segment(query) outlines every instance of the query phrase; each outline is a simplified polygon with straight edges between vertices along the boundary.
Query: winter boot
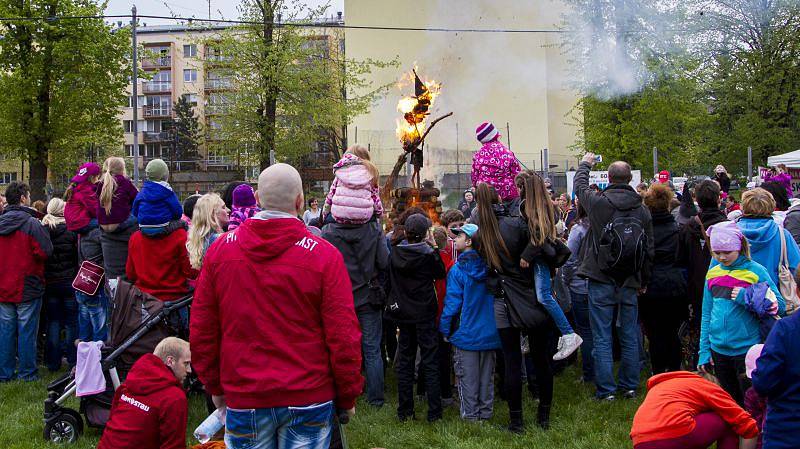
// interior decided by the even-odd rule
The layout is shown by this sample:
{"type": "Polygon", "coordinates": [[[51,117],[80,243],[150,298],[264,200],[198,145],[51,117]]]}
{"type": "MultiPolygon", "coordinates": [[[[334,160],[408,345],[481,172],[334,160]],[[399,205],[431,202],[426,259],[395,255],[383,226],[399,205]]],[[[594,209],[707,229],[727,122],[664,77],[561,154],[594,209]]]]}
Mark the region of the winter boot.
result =
{"type": "Polygon", "coordinates": [[[517,411],[509,411],[510,418],[510,422],[508,428],[510,432],[518,434],[522,434],[524,431],[524,425],[523,420],[522,409],[517,411]]]}
{"type": "Polygon", "coordinates": [[[545,405],[539,404],[537,412],[537,425],[544,430],[548,430],[550,426],[550,415],[551,405],[545,405]]]}

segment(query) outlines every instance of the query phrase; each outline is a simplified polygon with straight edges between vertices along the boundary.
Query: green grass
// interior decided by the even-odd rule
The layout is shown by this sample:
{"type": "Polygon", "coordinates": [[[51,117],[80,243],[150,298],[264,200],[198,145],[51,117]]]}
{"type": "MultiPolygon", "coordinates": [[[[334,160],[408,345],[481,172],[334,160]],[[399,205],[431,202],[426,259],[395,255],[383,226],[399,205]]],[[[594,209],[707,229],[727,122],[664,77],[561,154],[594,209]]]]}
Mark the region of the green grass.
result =
{"type": "MultiPolygon", "coordinates": [[[[425,421],[426,403],[418,401],[416,407],[417,420],[401,423],[396,418],[396,392],[387,393],[387,405],[377,410],[359,401],[356,418],[344,428],[351,449],[366,449],[377,447],[392,449],[454,448],[465,449],[514,448],[524,449],[551,448],[609,449],[630,448],[631,444],[628,434],[633,416],[640,401],[619,400],[611,404],[599,403],[592,400],[593,387],[575,382],[579,375],[577,368],[571,368],[556,378],[556,388],[550,431],[542,431],[534,425],[536,403],[526,395],[524,405],[526,433],[517,437],[504,430],[508,416],[506,403],[497,399],[495,406],[495,417],[487,423],[467,423],[459,419],[457,407],[449,408],[440,422],[429,424],[425,421]]],[[[57,446],[44,442],[42,414],[46,383],[56,376],[48,374],[42,381],[29,383],[13,382],[0,385],[0,448],[12,449],[52,448],[57,446]]],[[[198,396],[191,396],[188,429],[189,444],[196,444],[191,439],[191,432],[206,417],[204,400],[198,396]]],[[[101,434],[95,429],[87,429],[74,448],[79,449],[95,448],[101,434]]],[[[77,409],[77,401],[73,398],[67,404],[77,409]]],[[[394,386],[394,379],[388,379],[388,385],[394,386]]]]}

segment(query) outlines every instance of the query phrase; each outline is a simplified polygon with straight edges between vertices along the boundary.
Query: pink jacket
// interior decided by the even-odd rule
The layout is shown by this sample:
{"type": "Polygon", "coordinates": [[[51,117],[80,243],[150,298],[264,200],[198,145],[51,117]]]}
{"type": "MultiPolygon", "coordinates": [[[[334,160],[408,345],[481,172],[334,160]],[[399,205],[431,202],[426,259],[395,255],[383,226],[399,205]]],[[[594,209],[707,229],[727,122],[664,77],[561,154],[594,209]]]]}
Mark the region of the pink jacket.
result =
{"type": "Polygon", "coordinates": [[[335,220],[340,223],[353,224],[362,224],[368,222],[373,216],[380,217],[383,212],[383,208],[379,193],[379,189],[373,185],[372,175],[357,156],[346,152],[341,160],[334,165],[335,178],[326,199],[325,208],[330,210],[335,220]]]}
{"type": "Polygon", "coordinates": [[[97,215],[99,206],[99,202],[96,191],[96,185],[88,182],[84,182],[73,187],[71,198],[66,202],[64,213],[67,229],[70,231],[78,231],[90,224],[91,219],[97,219],[97,215]]]}
{"type": "Polygon", "coordinates": [[[504,202],[517,198],[519,193],[514,183],[515,176],[521,171],[521,167],[513,153],[496,139],[483,145],[481,149],[474,155],[471,178],[474,186],[482,182],[493,186],[504,202]]]}

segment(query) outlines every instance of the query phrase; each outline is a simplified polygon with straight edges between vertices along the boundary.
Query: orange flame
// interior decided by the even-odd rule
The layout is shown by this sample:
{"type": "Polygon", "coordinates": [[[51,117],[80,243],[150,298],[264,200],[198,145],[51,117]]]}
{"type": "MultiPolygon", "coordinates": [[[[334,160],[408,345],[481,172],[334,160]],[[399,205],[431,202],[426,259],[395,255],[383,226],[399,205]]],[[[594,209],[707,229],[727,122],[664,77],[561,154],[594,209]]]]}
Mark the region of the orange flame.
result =
{"type": "Polygon", "coordinates": [[[425,121],[430,112],[436,98],[440,94],[441,84],[433,80],[423,81],[420,80],[421,84],[416,83],[418,79],[416,75],[417,66],[415,65],[414,71],[404,74],[398,84],[398,88],[402,89],[405,85],[404,81],[410,81],[415,84],[415,95],[402,97],[399,101],[397,107],[398,111],[403,114],[403,120],[397,120],[396,134],[402,143],[407,144],[414,143],[420,139],[425,129],[425,121]]]}

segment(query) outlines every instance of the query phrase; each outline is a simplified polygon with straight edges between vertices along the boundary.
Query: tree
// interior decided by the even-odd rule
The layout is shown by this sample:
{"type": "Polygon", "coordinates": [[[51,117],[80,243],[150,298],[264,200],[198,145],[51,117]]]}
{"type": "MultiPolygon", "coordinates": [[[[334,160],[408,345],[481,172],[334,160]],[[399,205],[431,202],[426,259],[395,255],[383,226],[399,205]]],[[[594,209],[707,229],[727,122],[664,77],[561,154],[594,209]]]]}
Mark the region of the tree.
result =
{"type": "Polygon", "coordinates": [[[199,159],[199,152],[198,150],[202,135],[199,121],[194,113],[193,107],[188,101],[186,96],[181,96],[174,106],[175,118],[172,125],[172,132],[174,133],[175,151],[174,158],[178,161],[194,161],[199,159]]]}
{"type": "MultiPolygon", "coordinates": [[[[381,86],[360,95],[354,94],[371,86],[363,77],[374,67],[386,67],[387,63],[372,60],[362,61],[347,60],[337,46],[339,41],[327,38],[316,29],[308,28],[322,18],[325,8],[310,9],[302,4],[288,8],[283,0],[243,0],[240,7],[241,15],[246,24],[231,28],[206,41],[206,81],[232,87],[226,107],[226,113],[217,120],[215,132],[218,139],[211,143],[220,152],[248,149],[262,169],[269,165],[272,152],[280,160],[293,160],[313,150],[319,142],[326,142],[334,148],[340,148],[345,141],[347,123],[354,115],[366,112],[370,104],[389,87],[381,86]]],[[[332,31],[327,36],[336,36],[332,31]]]]}
{"type": "Polygon", "coordinates": [[[105,5],[92,0],[0,0],[0,16],[22,19],[3,22],[0,43],[0,90],[5,94],[0,106],[0,154],[29,161],[31,190],[33,198],[44,198],[47,180],[75,169],[77,162],[85,159],[87,147],[107,149],[120,147],[122,131],[117,109],[124,104],[129,71],[126,58],[130,32],[122,29],[114,30],[101,19],[58,19],[64,17],[103,15],[105,5]]]}

